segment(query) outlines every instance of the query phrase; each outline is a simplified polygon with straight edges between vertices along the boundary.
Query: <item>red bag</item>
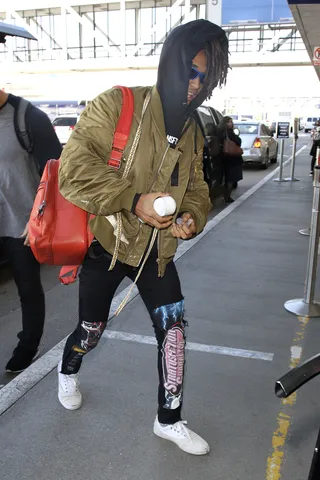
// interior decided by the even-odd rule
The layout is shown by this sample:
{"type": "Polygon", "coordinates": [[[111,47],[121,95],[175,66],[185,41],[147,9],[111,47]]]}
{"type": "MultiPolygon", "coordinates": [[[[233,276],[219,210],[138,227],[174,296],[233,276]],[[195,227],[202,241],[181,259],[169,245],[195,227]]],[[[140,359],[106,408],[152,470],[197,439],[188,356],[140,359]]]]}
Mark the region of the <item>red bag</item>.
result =
{"type": "MultiPolygon", "coordinates": [[[[60,271],[60,279],[62,283],[67,284],[72,283],[76,278],[78,267],[82,262],[93,239],[93,235],[88,227],[89,214],[66,200],[59,192],[58,179],[59,160],[49,160],[46,165],[37,192],[29,221],[29,242],[34,255],[38,262],[53,265],[69,265],[60,271]]],[[[108,165],[116,169],[120,168],[122,156],[130,133],[134,108],[134,100],[132,90],[126,87],[117,86],[122,92],[123,97],[122,108],[114,136],[112,149],[108,165]]]]}

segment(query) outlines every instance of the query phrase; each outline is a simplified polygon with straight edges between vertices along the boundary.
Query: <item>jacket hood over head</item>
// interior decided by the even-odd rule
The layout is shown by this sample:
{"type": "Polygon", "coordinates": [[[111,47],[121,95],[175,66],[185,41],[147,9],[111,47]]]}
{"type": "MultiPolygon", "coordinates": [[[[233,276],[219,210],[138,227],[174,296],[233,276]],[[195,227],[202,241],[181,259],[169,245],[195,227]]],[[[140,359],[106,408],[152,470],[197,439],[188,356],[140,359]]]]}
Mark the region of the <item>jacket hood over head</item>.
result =
{"type": "Polygon", "coordinates": [[[158,72],[157,88],[161,99],[167,137],[180,138],[184,124],[196,108],[201,105],[206,98],[212,93],[206,86],[206,81],[198,95],[187,105],[187,99],[190,73],[193,59],[201,50],[206,48],[206,45],[216,39],[220,39],[227,49],[228,41],[225,32],[218,26],[207,20],[195,20],[174,29],[169,35],[165,41],[161,53],[158,72]]]}

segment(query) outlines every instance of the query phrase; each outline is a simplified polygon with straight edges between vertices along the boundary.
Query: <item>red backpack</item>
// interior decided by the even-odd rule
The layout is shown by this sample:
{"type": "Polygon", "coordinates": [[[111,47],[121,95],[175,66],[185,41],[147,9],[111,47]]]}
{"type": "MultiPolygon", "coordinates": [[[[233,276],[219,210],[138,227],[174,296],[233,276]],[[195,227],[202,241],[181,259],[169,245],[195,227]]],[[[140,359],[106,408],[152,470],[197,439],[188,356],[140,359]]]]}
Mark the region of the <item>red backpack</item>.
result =
{"type": "MultiPolygon", "coordinates": [[[[79,265],[81,265],[93,239],[93,235],[88,226],[89,218],[95,217],[66,200],[59,192],[58,179],[59,160],[48,160],[39,185],[29,220],[29,242],[34,255],[38,262],[53,265],[68,265],[61,269],[59,280],[65,285],[75,281],[79,265]]],[[[117,86],[122,92],[123,99],[121,112],[114,135],[112,149],[108,165],[119,170],[122,157],[130,132],[134,108],[134,99],[132,90],[126,87],[117,86]]]]}

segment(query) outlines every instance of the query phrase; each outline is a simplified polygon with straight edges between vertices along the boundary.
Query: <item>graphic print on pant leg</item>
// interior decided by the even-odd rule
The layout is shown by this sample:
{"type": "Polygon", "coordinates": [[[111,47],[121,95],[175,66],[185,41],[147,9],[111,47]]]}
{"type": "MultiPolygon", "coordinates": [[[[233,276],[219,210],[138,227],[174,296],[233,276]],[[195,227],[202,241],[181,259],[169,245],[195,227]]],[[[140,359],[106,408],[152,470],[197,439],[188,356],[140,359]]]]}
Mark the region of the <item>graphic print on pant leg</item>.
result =
{"type": "Polygon", "coordinates": [[[162,353],[163,357],[163,370],[165,394],[165,403],[164,408],[171,409],[175,409],[180,406],[182,398],[182,392],[184,368],[184,359],[185,341],[184,332],[180,325],[175,325],[173,328],[169,329],[163,343],[162,353]]]}
{"type": "Polygon", "coordinates": [[[161,330],[165,332],[165,337],[161,348],[162,360],[163,384],[165,392],[165,403],[163,407],[169,409],[175,409],[179,407],[182,401],[183,378],[185,357],[184,358],[185,340],[184,327],[186,323],[183,318],[184,314],[184,300],[178,302],[156,308],[153,312],[152,316],[155,323],[161,330]]]}
{"type": "Polygon", "coordinates": [[[81,328],[86,332],[85,337],[81,339],[81,347],[85,353],[89,351],[95,347],[99,341],[103,332],[105,328],[106,324],[105,322],[87,322],[83,321],[81,324],[81,328]]]}
{"type": "Polygon", "coordinates": [[[155,322],[161,329],[166,331],[170,328],[177,323],[183,324],[184,308],[184,300],[181,301],[156,308],[152,313],[152,317],[155,322]]]}
{"type": "Polygon", "coordinates": [[[83,356],[96,346],[106,326],[106,322],[88,322],[82,321],[77,327],[75,331],[71,334],[67,340],[62,365],[62,373],[69,373],[73,374],[78,372],[80,368],[83,356]]]}

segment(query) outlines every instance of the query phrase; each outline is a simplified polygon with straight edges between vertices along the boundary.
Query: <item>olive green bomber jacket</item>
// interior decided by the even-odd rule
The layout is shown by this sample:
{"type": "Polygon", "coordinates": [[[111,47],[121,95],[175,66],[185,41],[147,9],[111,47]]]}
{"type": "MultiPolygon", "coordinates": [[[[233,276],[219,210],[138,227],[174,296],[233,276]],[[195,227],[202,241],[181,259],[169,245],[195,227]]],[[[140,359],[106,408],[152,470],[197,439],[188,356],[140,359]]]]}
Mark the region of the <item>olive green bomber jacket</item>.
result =
{"type": "MultiPolygon", "coordinates": [[[[61,156],[59,175],[59,186],[61,194],[70,202],[96,216],[90,223],[90,227],[95,237],[108,252],[113,254],[116,241],[116,213],[121,212],[122,222],[122,233],[118,257],[119,261],[135,267],[139,266],[152,234],[152,227],[139,221],[138,217],[131,212],[132,204],[136,193],[167,192],[175,199],[177,206],[175,217],[181,212],[190,212],[194,219],[198,233],[202,231],[206,223],[210,204],[207,185],[203,178],[202,162],[203,138],[199,128],[196,133],[197,153],[195,153],[195,126],[194,121],[181,138],[175,149],[168,147],[160,97],[155,86],[152,90],[151,100],[144,116],[140,141],[129,174],[125,180],[121,177],[140,121],[143,103],[150,87],[136,87],[132,89],[134,96],[134,115],[130,134],[119,171],[107,165],[112,146],[113,136],[120,113],[122,102],[122,95],[119,89],[111,89],[98,96],[84,111],[61,156]],[[177,161],[179,165],[177,186],[171,186],[171,177],[177,161]]],[[[177,248],[177,240],[172,235],[170,228],[158,232],[158,253],[159,275],[163,276],[166,264],[173,259],[177,248]]]]}

